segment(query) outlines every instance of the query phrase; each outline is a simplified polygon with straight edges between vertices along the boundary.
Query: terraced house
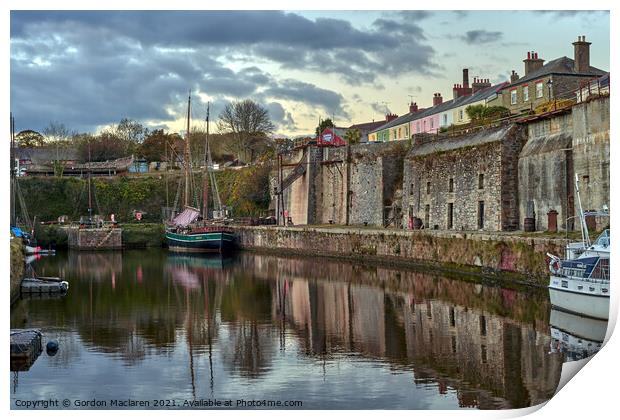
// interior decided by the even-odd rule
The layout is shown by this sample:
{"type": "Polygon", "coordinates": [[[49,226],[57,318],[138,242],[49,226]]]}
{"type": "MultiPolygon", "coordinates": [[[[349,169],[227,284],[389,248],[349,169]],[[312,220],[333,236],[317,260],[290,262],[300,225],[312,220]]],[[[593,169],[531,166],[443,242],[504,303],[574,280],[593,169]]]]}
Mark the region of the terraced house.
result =
{"type": "Polygon", "coordinates": [[[590,47],[591,43],[586,41],[585,36],[580,36],[572,44],[574,48],[574,58],[561,57],[544,64],[544,59],[540,58],[537,52],[529,51],[524,61],[524,76],[520,78],[514,71],[511,77],[511,83],[503,88],[496,99],[488,105],[497,105],[506,107],[514,114],[518,114],[533,111],[538,107],[552,101],[559,104],[566,101],[571,101],[575,99],[575,91],[579,89],[581,85],[592,79],[604,76],[606,72],[597,68],[590,66],[590,47]]]}

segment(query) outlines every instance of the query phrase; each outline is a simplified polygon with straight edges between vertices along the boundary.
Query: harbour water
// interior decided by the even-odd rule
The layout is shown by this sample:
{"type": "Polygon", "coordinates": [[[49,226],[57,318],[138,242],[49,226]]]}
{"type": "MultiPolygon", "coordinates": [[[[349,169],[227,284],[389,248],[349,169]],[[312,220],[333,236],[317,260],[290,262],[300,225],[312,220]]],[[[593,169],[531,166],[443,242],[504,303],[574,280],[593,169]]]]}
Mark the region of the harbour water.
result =
{"type": "Polygon", "coordinates": [[[12,408],[24,408],[24,401],[57,399],[73,409],[98,403],[100,408],[122,408],[134,401],[148,401],[149,406],[204,407],[230,400],[233,408],[253,407],[240,401],[278,402],[306,409],[335,408],[489,409],[527,407],[551,399],[558,383],[565,354],[551,333],[549,296],[544,289],[515,291],[451,276],[327,260],[281,257],[242,253],[230,259],[168,253],[165,249],[94,253],[62,253],[36,261],[33,265],[39,275],[61,276],[71,283],[67,296],[53,299],[21,300],[11,308],[11,328],[40,328],[44,342],[57,339],[60,350],[53,356],[43,352],[28,371],[10,372],[12,408]],[[113,400],[127,405],[111,406],[113,400]]]}

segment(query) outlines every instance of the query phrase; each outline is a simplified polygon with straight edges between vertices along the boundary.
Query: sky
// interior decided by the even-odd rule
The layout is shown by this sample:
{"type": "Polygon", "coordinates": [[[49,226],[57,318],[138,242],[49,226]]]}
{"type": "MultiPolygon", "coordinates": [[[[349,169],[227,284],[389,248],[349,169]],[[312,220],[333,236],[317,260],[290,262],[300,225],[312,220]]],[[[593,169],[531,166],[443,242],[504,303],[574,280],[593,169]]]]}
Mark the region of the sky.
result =
{"type": "Polygon", "coordinates": [[[338,127],[383,119],[387,111],[401,115],[408,112],[408,103],[413,100],[421,107],[431,106],[435,91],[450,99],[453,84],[462,82],[462,68],[469,68],[470,81],[477,76],[498,83],[508,80],[511,69],[523,76],[523,60],[529,50],[548,61],[562,56],[573,57],[573,41],[583,34],[591,44],[591,65],[609,72],[610,49],[609,12],[602,11],[415,11],[38,11],[10,11],[10,108],[15,118],[17,132],[27,128],[42,132],[51,122],[61,123],[75,132],[96,132],[127,117],[150,127],[176,132],[184,130],[188,91],[192,91],[194,125],[204,121],[207,101],[211,103],[212,122],[228,102],[251,99],[266,107],[277,128],[272,135],[292,137],[313,133],[319,118],[332,118],[338,127]]]}

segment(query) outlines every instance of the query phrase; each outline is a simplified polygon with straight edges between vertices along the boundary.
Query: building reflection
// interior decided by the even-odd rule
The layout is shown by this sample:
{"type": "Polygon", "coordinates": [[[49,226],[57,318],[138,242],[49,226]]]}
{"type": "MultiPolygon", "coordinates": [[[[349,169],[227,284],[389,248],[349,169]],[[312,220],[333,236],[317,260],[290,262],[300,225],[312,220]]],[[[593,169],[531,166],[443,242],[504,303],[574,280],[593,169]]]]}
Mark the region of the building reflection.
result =
{"type": "Polygon", "coordinates": [[[242,254],[233,261],[194,255],[176,255],[163,252],[145,259],[145,253],[70,254],[65,262],[46,262],[45,270],[60,269],[71,282],[70,299],[37,302],[12,318],[12,326],[45,324],[49,315],[57,317],[55,325],[74,326],[85,348],[118,358],[131,366],[153,354],[165,354],[181,347],[189,353],[188,378],[194,384],[196,358],[208,357],[213,387],[213,360],[215,353],[229,374],[258,381],[277,368],[276,357],[287,349],[286,340],[295,340],[298,357],[320,360],[339,357],[372,360],[387,368],[408,373],[417,386],[435,388],[439,394],[455,393],[461,407],[512,408],[534,405],[548,400],[553,394],[560,378],[562,354],[548,354],[552,342],[549,332],[549,304],[544,297],[431,274],[384,268],[358,266],[334,262],[242,254]]]}

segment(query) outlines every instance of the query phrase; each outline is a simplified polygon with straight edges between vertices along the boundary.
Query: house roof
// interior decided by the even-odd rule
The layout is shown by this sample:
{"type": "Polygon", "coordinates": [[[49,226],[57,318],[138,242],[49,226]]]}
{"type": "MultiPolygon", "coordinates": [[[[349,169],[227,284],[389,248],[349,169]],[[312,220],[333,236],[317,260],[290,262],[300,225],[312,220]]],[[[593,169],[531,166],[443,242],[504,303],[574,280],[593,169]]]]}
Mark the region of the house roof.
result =
{"type": "Polygon", "coordinates": [[[363,132],[368,132],[372,131],[386,123],[383,120],[381,121],[377,121],[362,123],[352,125],[347,128],[352,129],[357,129],[363,132]]]}
{"type": "Polygon", "coordinates": [[[373,132],[380,131],[412,121],[427,117],[442,112],[471,103],[479,101],[495,94],[506,86],[508,82],[504,82],[481,90],[472,95],[464,96],[446,101],[438,105],[413,113],[408,113],[373,130],[373,132]]]}
{"type": "Polygon", "coordinates": [[[564,56],[548,62],[540,68],[519,79],[513,83],[506,86],[508,87],[517,86],[535,79],[553,74],[575,76],[588,76],[592,77],[597,76],[602,76],[606,74],[606,72],[590,65],[588,72],[583,72],[579,73],[575,71],[575,63],[573,59],[564,56]]]}
{"type": "Polygon", "coordinates": [[[430,141],[426,141],[411,148],[407,157],[410,158],[427,155],[439,152],[442,152],[501,141],[515,126],[513,125],[504,125],[492,129],[480,130],[454,137],[447,137],[435,139],[435,137],[430,141]]]}

